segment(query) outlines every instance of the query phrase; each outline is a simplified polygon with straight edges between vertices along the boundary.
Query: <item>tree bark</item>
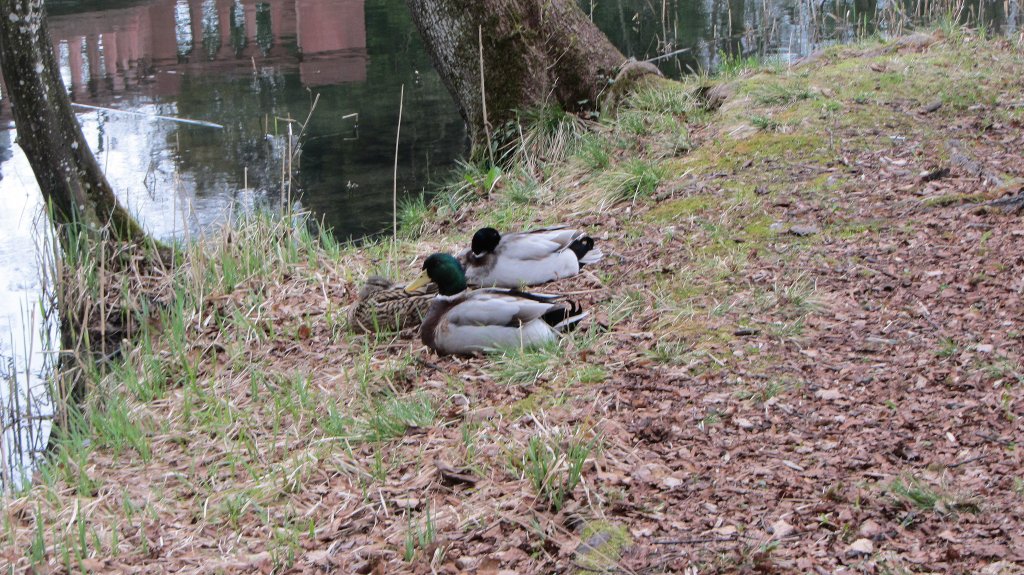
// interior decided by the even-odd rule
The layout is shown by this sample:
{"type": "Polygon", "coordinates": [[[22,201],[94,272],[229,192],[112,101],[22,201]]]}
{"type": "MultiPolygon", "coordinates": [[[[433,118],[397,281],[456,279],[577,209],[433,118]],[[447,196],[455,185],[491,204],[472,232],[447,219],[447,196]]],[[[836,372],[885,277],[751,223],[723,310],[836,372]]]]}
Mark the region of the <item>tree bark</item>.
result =
{"type": "Polygon", "coordinates": [[[69,97],[61,79],[47,29],[42,0],[0,0],[0,63],[17,130],[17,142],[23,149],[34,172],[54,224],[77,225],[97,234],[106,227],[117,241],[141,241],[146,237],[140,225],[121,207],[87,143],[71,107],[69,97]]]}
{"type": "Polygon", "coordinates": [[[575,0],[407,0],[413,19],[446,86],[456,101],[469,128],[475,151],[490,138],[489,130],[498,129],[515,120],[517,111],[549,104],[558,104],[568,112],[583,113],[597,110],[602,95],[627,59],[587,17],[575,0]],[[483,65],[483,90],[481,84],[481,45],[483,65]]]}

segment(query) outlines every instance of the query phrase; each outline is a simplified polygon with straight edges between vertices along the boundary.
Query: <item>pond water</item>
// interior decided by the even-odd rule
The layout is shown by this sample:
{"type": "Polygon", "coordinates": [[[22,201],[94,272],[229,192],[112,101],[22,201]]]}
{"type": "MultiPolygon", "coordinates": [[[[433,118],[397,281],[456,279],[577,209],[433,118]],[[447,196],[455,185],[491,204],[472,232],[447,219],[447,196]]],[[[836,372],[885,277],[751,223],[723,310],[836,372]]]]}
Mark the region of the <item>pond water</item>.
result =
{"type": "MultiPolygon", "coordinates": [[[[235,211],[266,203],[295,202],[322,219],[340,238],[359,238],[389,229],[392,215],[392,176],[400,99],[403,110],[397,181],[400,196],[417,195],[442,176],[467,149],[465,130],[457,110],[433,69],[402,0],[56,0],[47,3],[51,37],[66,84],[89,142],[121,199],[151,233],[163,239],[182,238],[225,220],[235,211]],[[165,118],[181,118],[215,125],[177,122],[165,118]]],[[[579,3],[627,56],[655,60],[670,76],[717,67],[724,54],[765,54],[791,60],[825,44],[868,32],[889,13],[920,13],[921,3],[894,4],[884,0],[583,0],[579,3]]],[[[47,352],[41,342],[39,314],[41,283],[36,249],[46,230],[34,177],[16,141],[8,102],[0,100],[0,316],[0,393],[6,439],[13,397],[40,380],[47,352]]],[[[1021,21],[1018,0],[1001,0],[966,6],[965,13],[980,14],[992,28],[1015,33],[1021,21]]]]}

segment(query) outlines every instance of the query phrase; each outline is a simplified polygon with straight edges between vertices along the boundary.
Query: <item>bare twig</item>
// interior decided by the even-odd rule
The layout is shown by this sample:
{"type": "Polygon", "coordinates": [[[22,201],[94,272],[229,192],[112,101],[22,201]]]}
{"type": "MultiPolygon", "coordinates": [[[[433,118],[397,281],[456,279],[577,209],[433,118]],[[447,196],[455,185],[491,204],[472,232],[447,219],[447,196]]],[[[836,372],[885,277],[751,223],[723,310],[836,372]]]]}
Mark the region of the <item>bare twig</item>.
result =
{"type": "Polygon", "coordinates": [[[482,108],[483,122],[487,143],[488,152],[491,165],[494,165],[493,147],[492,145],[490,127],[487,116],[486,99],[486,95],[484,79],[484,64],[482,38],[482,26],[478,26],[478,36],[480,60],[481,102],[482,108]]]}
{"type": "Polygon", "coordinates": [[[78,103],[72,103],[71,105],[77,108],[100,111],[118,114],[137,116],[151,119],[164,120],[187,124],[223,129],[223,125],[205,121],[188,119],[161,115],[154,115],[131,111],[121,110],[78,103]]]}
{"type": "Polygon", "coordinates": [[[401,124],[404,102],[404,84],[402,84],[400,92],[400,102],[398,124],[396,134],[393,180],[393,237],[397,238],[397,176],[398,156],[401,124]]]}
{"type": "Polygon", "coordinates": [[[989,457],[989,454],[983,454],[955,463],[946,465],[947,469],[952,469],[958,467],[974,462],[978,461],[983,460],[989,457]]]}
{"type": "Polygon", "coordinates": [[[739,538],[733,537],[710,537],[708,538],[678,539],[668,540],[655,540],[651,542],[656,545],[676,545],[691,544],[706,543],[729,542],[737,542],[739,538]]]}
{"type": "MultiPolygon", "coordinates": [[[[317,106],[320,97],[320,93],[317,93],[312,104],[310,109],[304,122],[301,123],[301,128],[299,133],[296,137],[296,140],[300,140],[305,132],[313,114],[317,106]]],[[[300,150],[300,148],[297,148],[294,153],[297,154],[300,150]]]]}

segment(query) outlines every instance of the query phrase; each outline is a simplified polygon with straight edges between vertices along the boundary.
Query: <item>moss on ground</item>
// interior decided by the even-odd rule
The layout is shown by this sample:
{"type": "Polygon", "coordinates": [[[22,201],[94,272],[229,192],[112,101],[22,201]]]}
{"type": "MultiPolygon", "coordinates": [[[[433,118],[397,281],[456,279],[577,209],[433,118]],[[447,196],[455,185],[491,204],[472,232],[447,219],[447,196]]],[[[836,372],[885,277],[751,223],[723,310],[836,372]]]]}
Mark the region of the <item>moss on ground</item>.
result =
{"type": "Polygon", "coordinates": [[[715,196],[710,194],[702,194],[679,199],[667,201],[654,208],[647,216],[655,223],[664,223],[676,221],[698,215],[712,207],[716,201],[715,196]]]}
{"type": "Polygon", "coordinates": [[[576,550],[576,573],[614,573],[618,571],[618,566],[624,550],[631,544],[633,540],[625,526],[607,521],[591,521],[586,524],[580,537],[582,543],[576,550]]]}

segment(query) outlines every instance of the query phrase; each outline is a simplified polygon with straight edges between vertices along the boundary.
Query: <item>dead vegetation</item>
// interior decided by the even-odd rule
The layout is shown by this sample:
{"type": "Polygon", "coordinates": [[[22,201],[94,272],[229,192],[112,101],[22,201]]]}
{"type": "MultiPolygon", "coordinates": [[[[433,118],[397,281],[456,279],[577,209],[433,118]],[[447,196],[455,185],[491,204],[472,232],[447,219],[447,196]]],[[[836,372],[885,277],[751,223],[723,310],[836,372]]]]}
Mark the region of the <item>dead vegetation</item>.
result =
{"type": "Polygon", "coordinates": [[[554,129],[558,157],[540,161],[532,147],[519,167],[505,173],[473,169],[432,204],[406,208],[419,237],[352,248],[309,235],[303,226],[261,221],[237,227],[208,249],[193,247],[161,282],[167,303],[148,317],[109,373],[98,374],[85,413],[62,433],[31,488],[5,501],[3,561],[16,572],[268,572],[423,573],[1020,573],[1024,565],[1024,460],[1021,453],[1024,377],[1024,222],[990,203],[1017,193],[1024,178],[1022,47],[961,33],[927,42],[835,48],[803,66],[763,68],[740,75],[714,112],[702,109],[696,81],[635,96],[635,110],[592,130],[554,129]],[[561,221],[587,227],[599,237],[606,261],[551,289],[571,293],[595,313],[591,325],[555,345],[501,357],[437,358],[411,338],[353,335],[345,325],[345,307],[372,272],[408,280],[422,255],[464,244],[478,225],[512,228],[561,221]]]}

